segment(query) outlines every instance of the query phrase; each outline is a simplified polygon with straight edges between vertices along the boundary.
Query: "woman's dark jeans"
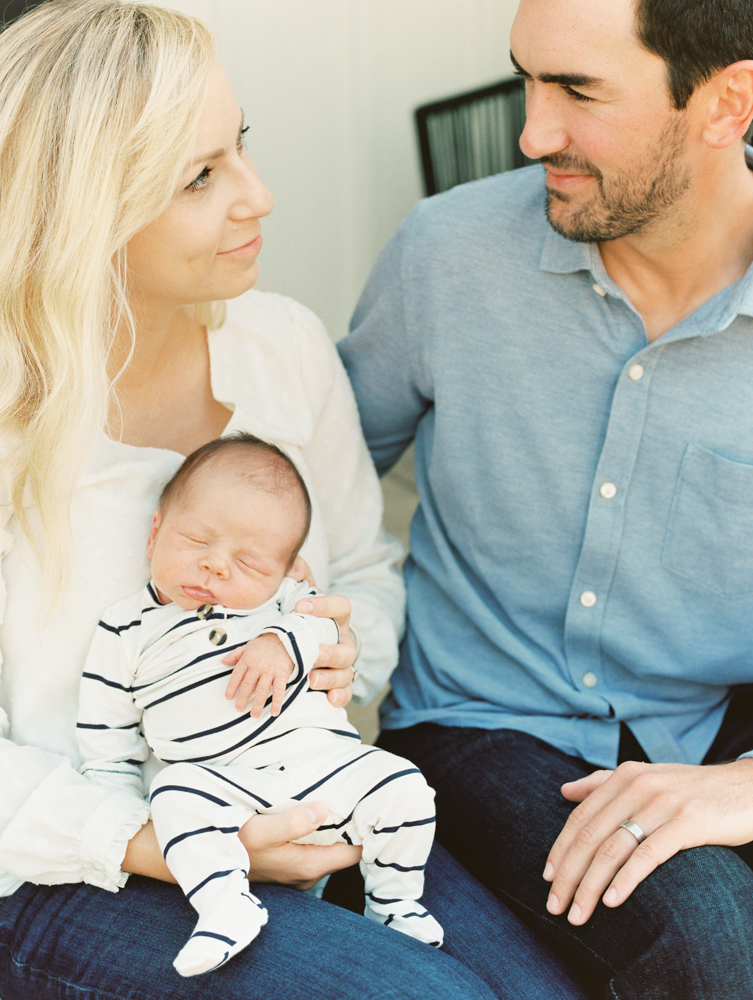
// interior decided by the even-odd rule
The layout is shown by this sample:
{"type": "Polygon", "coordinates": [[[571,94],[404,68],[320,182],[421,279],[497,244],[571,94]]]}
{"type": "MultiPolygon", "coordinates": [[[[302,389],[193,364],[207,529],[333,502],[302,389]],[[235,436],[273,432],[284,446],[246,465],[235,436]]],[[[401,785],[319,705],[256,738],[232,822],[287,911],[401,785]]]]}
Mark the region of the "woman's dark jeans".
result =
{"type": "Polygon", "coordinates": [[[253,887],[269,911],[269,922],[253,944],[217,971],[183,980],[173,969],[171,962],[192,930],[197,916],[176,886],[132,876],[125,889],[116,894],[81,884],[49,887],[26,884],[12,896],[0,900],[0,997],[4,1000],[337,1000],[557,1000],[584,1000],[580,989],[569,986],[566,972],[542,959],[548,952],[531,931],[439,848],[429,864],[425,902],[444,924],[450,953],[455,953],[495,986],[493,991],[460,961],[400,933],[307,895],[271,885],[253,887]]]}

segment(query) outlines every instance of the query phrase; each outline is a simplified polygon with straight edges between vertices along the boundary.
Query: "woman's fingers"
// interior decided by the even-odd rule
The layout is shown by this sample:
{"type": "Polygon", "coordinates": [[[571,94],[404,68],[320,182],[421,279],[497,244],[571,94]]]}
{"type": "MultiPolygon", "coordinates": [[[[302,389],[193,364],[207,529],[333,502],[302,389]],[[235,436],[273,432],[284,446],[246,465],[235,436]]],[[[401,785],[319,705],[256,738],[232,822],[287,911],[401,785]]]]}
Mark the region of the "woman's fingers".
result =
{"type": "Polygon", "coordinates": [[[293,565],[286,575],[299,582],[307,581],[314,589],[316,586],[311,569],[306,561],[299,554],[295,559],[293,565]]]}
{"type": "Polygon", "coordinates": [[[345,596],[334,594],[302,598],[295,606],[295,610],[301,613],[311,614],[318,617],[334,618],[342,629],[347,626],[351,611],[350,601],[345,596]]]}
{"type": "Polygon", "coordinates": [[[329,846],[303,845],[292,842],[315,831],[327,817],[328,809],[322,802],[303,804],[279,814],[253,816],[241,829],[239,835],[249,854],[250,868],[249,877],[251,881],[277,883],[300,889],[308,889],[327,874],[360,861],[361,849],[344,843],[339,843],[329,846]]]}

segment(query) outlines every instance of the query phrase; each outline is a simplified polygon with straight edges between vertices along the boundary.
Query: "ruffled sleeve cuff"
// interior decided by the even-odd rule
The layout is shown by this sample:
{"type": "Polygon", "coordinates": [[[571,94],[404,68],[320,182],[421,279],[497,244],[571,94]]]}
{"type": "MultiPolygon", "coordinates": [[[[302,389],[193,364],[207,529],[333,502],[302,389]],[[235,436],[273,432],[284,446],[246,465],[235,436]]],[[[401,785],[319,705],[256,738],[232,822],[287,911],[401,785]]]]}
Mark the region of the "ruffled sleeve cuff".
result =
{"type": "Polygon", "coordinates": [[[93,784],[77,773],[66,759],[51,770],[24,801],[0,836],[0,869],[20,879],[38,884],[52,885],[82,881],[115,892],[125,884],[128,875],[120,870],[128,841],[149,818],[149,805],[136,795],[93,784]]]}
{"type": "Polygon", "coordinates": [[[93,815],[83,830],[80,847],[80,853],[84,882],[115,892],[126,884],[128,874],[122,871],[121,866],[129,841],[149,819],[149,808],[146,802],[126,792],[115,792],[107,797],[93,815]]]}

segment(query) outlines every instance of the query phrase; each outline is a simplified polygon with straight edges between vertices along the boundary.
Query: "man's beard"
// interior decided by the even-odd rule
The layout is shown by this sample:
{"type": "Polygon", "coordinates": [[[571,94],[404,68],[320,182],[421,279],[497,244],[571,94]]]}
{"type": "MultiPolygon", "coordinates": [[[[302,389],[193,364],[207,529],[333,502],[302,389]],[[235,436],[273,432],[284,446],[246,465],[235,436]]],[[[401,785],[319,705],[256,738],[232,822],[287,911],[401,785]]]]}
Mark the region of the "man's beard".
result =
{"type": "Polygon", "coordinates": [[[640,231],[663,215],[690,187],[690,171],[680,163],[685,144],[686,128],[683,119],[677,116],[665,127],[649,160],[634,173],[624,173],[608,181],[593,164],[558,152],[540,159],[554,168],[594,175],[600,192],[560,220],[552,217],[554,201],[569,203],[572,197],[565,192],[547,191],[546,215],[551,226],[564,237],[579,242],[605,242],[622,238],[640,231]]]}

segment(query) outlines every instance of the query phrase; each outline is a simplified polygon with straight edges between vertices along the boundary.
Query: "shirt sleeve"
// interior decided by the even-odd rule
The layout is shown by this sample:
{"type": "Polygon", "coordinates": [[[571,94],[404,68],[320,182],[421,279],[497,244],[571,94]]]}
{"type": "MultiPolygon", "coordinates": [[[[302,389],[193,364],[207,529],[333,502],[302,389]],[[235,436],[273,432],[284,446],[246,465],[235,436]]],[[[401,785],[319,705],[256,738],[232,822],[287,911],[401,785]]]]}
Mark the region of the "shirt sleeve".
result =
{"type": "Polygon", "coordinates": [[[82,761],[79,772],[97,784],[143,796],[141,766],[147,759],[149,751],[141,729],[141,712],[133,698],[134,667],[119,628],[108,622],[106,616],[98,624],[85,665],[81,683],[77,735],[82,761]]]}
{"type": "MultiPolygon", "coordinates": [[[[83,881],[113,891],[123,886],[128,878],[120,869],[128,841],[148,819],[148,807],[143,798],[130,792],[94,785],[76,771],[67,757],[35,747],[17,745],[9,739],[10,725],[6,713],[0,708],[0,895],[12,892],[24,881],[50,885],[83,881]]],[[[5,557],[12,544],[11,535],[0,527],[0,556],[5,557]]],[[[5,582],[0,578],[0,620],[4,618],[6,599],[5,582]]]]}
{"type": "Polygon", "coordinates": [[[405,288],[422,288],[421,275],[412,273],[407,281],[405,272],[411,270],[406,249],[410,229],[420,214],[420,202],[409,219],[404,222],[383,250],[367,282],[351,322],[351,333],[339,343],[338,348],[353,387],[368,448],[380,474],[387,472],[413,440],[418,423],[433,403],[433,388],[429,366],[425,361],[420,331],[431,324],[431,309],[428,302],[424,307],[405,294],[405,288]],[[421,323],[414,322],[416,312],[421,323]]]}
{"type": "Polygon", "coordinates": [[[290,301],[289,308],[300,333],[300,369],[313,409],[313,430],[311,439],[303,450],[325,526],[330,552],[330,592],[348,596],[352,606],[352,619],[362,639],[354,696],[365,703],[382,690],[397,662],[397,644],[403,628],[404,588],[397,566],[403,547],[382,528],[382,490],[363,438],[351,387],[336,350],[318,319],[304,307],[290,301]]]}

